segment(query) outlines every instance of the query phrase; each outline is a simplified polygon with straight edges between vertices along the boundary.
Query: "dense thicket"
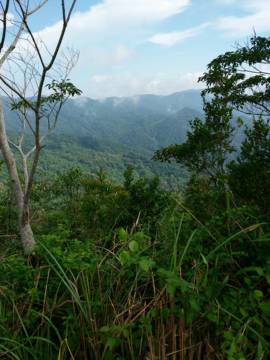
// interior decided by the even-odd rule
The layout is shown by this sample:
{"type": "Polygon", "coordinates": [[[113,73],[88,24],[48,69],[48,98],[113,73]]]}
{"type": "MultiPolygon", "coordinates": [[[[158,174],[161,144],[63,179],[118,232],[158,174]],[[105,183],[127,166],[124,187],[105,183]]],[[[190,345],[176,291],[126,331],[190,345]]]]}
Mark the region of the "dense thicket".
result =
{"type": "Polygon", "coordinates": [[[251,358],[265,358],[268,351],[269,319],[269,301],[268,226],[260,218],[260,213],[247,205],[235,208],[232,203],[225,205],[217,190],[200,182],[200,192],[193,193],[189,187],[189,194],[197,209],[201,205],[205,211],[200,214],[189,210],[178,195],[167,193],[159,187],[158,180],[133,179],[131,169],[126,170],[124,186],[114,185],[101,172],[95,177],[84,175],[77,169],[73,169],[51,182],[37,184],[34,193],[33,223],[39,242],[35,257],[28,259],[24,258],[17,247],[15,214],[6,189],[1,191],[1,276],[0,356],[4,358],[29,359],[46,359],[49,353],[51,358],[102,359],[177,358],[228,358],[232,359],[251,358]]]}

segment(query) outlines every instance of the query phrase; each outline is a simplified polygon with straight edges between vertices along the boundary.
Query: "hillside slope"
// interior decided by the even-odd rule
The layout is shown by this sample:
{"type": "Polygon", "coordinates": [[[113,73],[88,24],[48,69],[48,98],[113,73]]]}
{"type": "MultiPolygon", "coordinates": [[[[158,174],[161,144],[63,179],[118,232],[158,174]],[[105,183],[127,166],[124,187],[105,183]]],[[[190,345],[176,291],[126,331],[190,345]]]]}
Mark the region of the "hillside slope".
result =
{"type": "MultiPolygon", "coordinates": [[[[155,163],[151,159],[154,151],[169,144],[183,141],[188,127],[188,122],[195,117],[201,116],[202,103],[199,90],[190,90],[166,96],[145,95],[123,98],[110,98],[99,100],[82,97],[70,100],[64,106],[60,116],[57,128],[48,140],[46,146],[46,152],[43,156],[40,168],[42,173],[55,171],[78,165],[93,172],[101,167],[106,169],[111,176],[118,179],[127,164],[133,164],[139,175],[160,175],[166,183],[183,176],[182,172],[177,165],[167,165],[155,163]]],[[[8,131],[14,135],[20,128],[16,113],[10,111],[8,101],[4,100],[8,131]]]]}

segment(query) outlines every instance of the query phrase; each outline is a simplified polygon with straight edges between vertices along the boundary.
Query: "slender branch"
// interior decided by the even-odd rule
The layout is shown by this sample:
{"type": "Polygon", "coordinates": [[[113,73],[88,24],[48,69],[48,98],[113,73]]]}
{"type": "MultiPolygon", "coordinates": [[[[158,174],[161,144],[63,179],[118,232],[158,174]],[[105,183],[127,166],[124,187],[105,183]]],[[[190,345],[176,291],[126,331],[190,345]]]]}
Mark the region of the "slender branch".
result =
{"type": "Polygon", "coordinates": [[[21,92],[14,87],[16,86],[13,86],[9,83],[9,79],[6,80],[2,75],[0,75],[0,79],[4,85],[17,95],[20,99],[26,103],[28,107],[35,111],[35,107],[33,107],[33,105],[20,93],[21,92]]]}
{"type": "MultiPolygon", "coordinates": [[[[65,33],[73,10],[77,0],[73,0],[71,5],[67,16],[65,20],[63,19],[62,29],[57,42],[55,49],[53,53],[50,61],[47,66],[43,69],[40,80],[39,85],[37,96],[35,111],[35,124],[36,128],[35,137],[35,146],[36,148],[34,153],[34,157],[31,170],[30,170],[28,186],[26,190],[25,196],[25,200],[26,204],[28,203],[37,166],[41,149],[40,138],[40,122],[41,116],[40,111],[41,107],[42,93],[44,86],[45,81],[47,74],[50,70],[55,62],[64,38],[65,33]]],[[[59,113],[56,117],[58,118],[59,113]]]]}
{"type": "Polygon", "coordinates": [[[61,2],[62,9],[62,13],[63,21],[66,22],[66,16],[65,1],[63,0],[61,2]]]}
{"type": "Polygon", "coordinates": [[[33,34],[28,24],[27,19],[27,12],[26,14],[21,4],[20,0],[16,0],[17,3],[21,11],[22,15],[22,24],[24,29],[24,27],[26,28],[28,33],[30,36],[33,43],[35,49],[38,55],[40,61],[44,69],[46,67],[40,51],[39,47],[33,34]]]}
{"type": "Polygon", "coordinates": [[[39,11],[48,1],[49,0],[45,0],[41,1],[39,5],[38,5],[33,9],[32,10],[27,12],[27,16],[30,16],[39,11]]]}
{"type": "Polygon", "coordinates": [[[22,22],[15,37],[13,41],[7,49],[3,55],[0,60],[0,69],[4,63],[9,56],[16,47],[19,40],[23,31],[24,27],[24,26],[23,22],[22,22]]]}
{"type": "Polygon", "coordinates": [[[3,22],[2,36],[0,44],[0,52],[2,51],[5,41],[6,37],[7,21],[7,16],[10,4],[10,0],[6,0],[6,5],[4,9],[2,4],[1,2],[1,6],[3,10],[3,18],[2,22],[3,22]]]}
{"type": "MultiPolygon", "coordinates": [[[[8,48],[3,55],[0,60],[0,69],[4,63],[9,56],[16,47],[18,42],[20,39],[23,31],[27,22],[27,18],[35,13],[48,2],[48,0],[44,0],[32,10],[28,12],[23,10],[22,6],[19,0],[16,0],[16,1],[20,8],[22,12],[22,19],[18,30],[16,35],[14,39],[8,48]]],[[[6,36],[6,23],[7,19],[6,17],[7,15],[4,11],[4,26],[2,38],[0,45],[0,53],[2,49],[3,48],[6,36]]],[[[7,4],[9,7],[9,4],[10,0],[7,0],[7,4]]],[[[6,8],[8,12],[8,7],[6,7],[6,8]]]]}

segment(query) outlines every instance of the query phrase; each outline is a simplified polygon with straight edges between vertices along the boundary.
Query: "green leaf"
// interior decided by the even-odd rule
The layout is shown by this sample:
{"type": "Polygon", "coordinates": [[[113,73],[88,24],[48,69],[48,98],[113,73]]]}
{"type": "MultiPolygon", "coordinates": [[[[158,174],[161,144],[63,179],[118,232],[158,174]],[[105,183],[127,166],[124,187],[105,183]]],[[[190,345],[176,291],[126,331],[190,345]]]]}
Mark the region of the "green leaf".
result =
{"type": "Polygon", "coordinates": [[[264,302],[260,304],[260,307],[262,311],[266,316],[270,317],[270,300],[265,302],[264,302]]]}
{"type": "Polygon", "coordinates": [[[236,119],[237,127],[239,127],[243,126],[244,122],[242,118],[240,117],[239,117],[236,119]]]}
{"type": "Polygon", "coordinates": [[[152,260],[146,257],[142,258],[139,262],[139,266],[143,271],[148,272],[155,264],[156,263],[152,260]]]}
{"type": "Polygon", "coordinates": [[[112,337],[109,337],[107,340],[106,345],[110,350],[111,351],[117,346],[120,344],[120,340],[116,338],[112,337]]]}
{"type": "Polygon", "coordinates": [[[263,292],[260,290],[254,290],[253,295],[254,293],[254,297],[257,299],[259,299],[263,298],[263,292]]]}
{"type": "Polygon", "coordinates": [[[129,249],[134,253],[138,252],[139,250],[139,245],[137,241],[133,240],[129,243],[129,249]]]}
{"type": "Polygon", "coordinates": [[[127,240],[127,233],[124,228],[120,228],[118,231],[118,236],[120,240],[121,241],[123,242],[127,240]]]}
{"type": "Polygon", "coordinates": [[[105,333],[109,332],[110,330],[109,326],[105,326],[107,325],[103,326],[100,328],[100,332],[105,333]]]}
{"type": "Polygon", "coordinates": [[[131,260],[130,253],[128,251],[124,250],[119,254],[119,260],[122,266],[129,264],[130,264],[131,260]]]}

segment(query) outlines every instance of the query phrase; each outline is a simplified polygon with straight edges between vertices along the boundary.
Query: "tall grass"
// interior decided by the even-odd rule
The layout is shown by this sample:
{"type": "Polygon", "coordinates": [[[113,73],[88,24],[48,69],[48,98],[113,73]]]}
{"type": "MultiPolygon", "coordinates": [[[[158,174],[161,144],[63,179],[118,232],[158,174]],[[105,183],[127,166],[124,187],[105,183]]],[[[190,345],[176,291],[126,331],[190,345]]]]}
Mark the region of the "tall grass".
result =
{"type": "MultiPolygon", "coordinates": [[[[162,247],[162,239],[157,237],[154,244],[143,232],[115,236],[111,248],[103,248],[90,241],[80,242],[75,240],[63,245],[63,239],[48,236],[41,239],[35,259],[24,259],[19,253],[2,257],[0,280],[0,358],[22,360],[63,359],[129,359],[133,360],[144,359],[178,360],[191,359],[240,359],[243,353],[244,359],[266,359],[269,354],[269,346],[266,339],[269,332],[269,320],[260,309],[263,299],[246,314],[248,303],[242,309],[237,302],[249,293],[238,294],[245,276],[239,272],[241,262],[245,257],[241,251],[243,241],[247,241],[247,236],[254,235],[254,241],[259,239],[260,224],[245,228],[217,243],[213,241],[208,247],[202,248],[201,232],[196,230],[188,234],[185,226],[186,218],[184,214],[177,218],[163,219],[167,227],[175,236],[168,246],[162,247]]],[[[252,279],[264,284],[263,275],[252,279]]],[[[248,291],[254,291],[251,283],[248,291]]]]}

